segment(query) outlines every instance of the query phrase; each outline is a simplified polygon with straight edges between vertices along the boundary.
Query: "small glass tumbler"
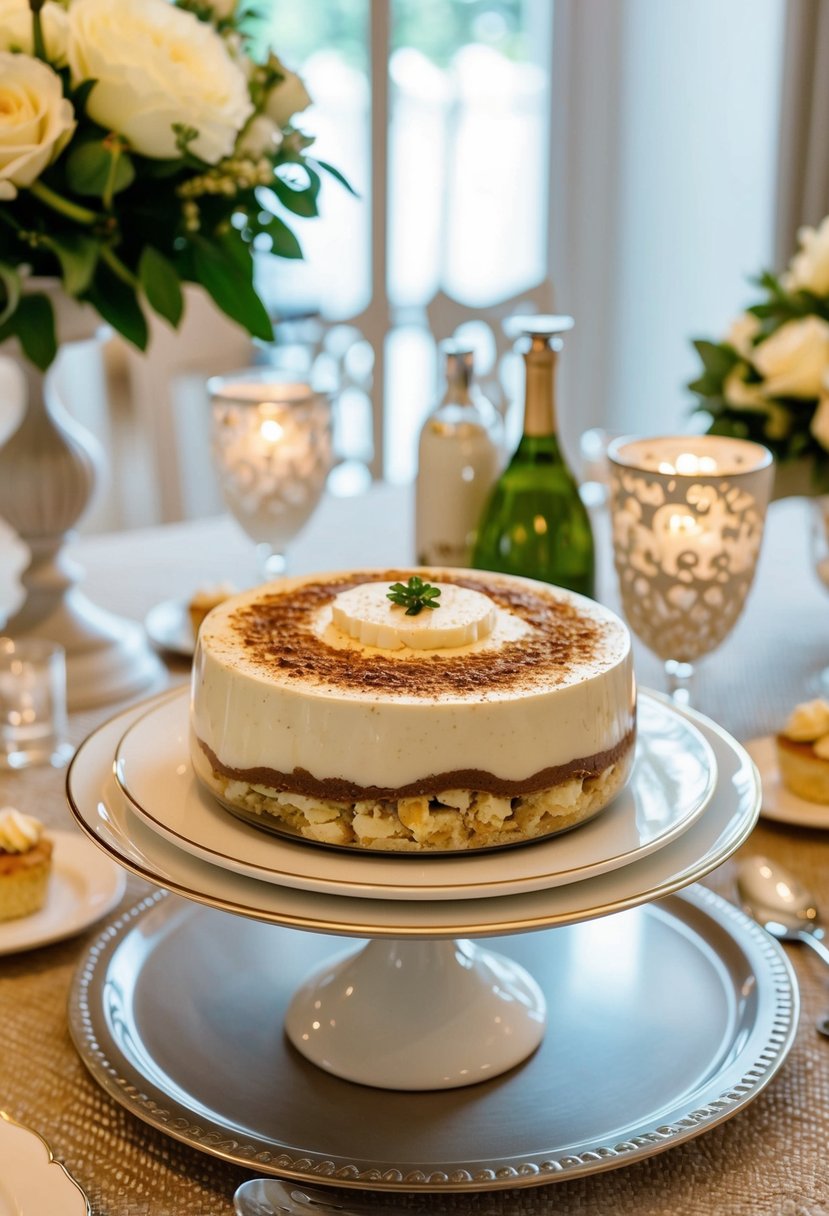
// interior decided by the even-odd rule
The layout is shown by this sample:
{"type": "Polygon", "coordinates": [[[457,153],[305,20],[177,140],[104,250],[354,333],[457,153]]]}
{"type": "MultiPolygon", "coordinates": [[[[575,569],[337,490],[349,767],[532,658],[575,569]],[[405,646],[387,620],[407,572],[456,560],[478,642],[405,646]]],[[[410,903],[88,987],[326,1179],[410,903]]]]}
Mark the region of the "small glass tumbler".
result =
{"type": "Polygon", "coordinates": [[[66,673],[65,654],[62,647],[47,640],[33,638],[17,640],[3,636],[0,640],[0,768],[19,769],[37,765],[60,767],[67,763],[74,750],[66,738],[66,673]]]}

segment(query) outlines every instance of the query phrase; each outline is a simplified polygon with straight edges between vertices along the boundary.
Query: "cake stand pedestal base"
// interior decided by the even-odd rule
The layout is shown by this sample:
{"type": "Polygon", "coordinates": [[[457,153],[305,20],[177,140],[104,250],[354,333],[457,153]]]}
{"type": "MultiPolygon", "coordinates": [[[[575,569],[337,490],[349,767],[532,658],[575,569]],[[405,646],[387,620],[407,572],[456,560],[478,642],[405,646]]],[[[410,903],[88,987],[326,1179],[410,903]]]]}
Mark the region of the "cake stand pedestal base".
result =
{"type": "Polygon", "coordinates": [[[383,940],[373,940],[361,949],[326,963],[301,984],[289,1005],[284,1026],[289,1039],[304,1056],[323,1070],[350,1081],[391,1090],[432,1090],[456,1088],[491,1079],[523,1062],[540,1045],[546,1025],[546,1001],[537,983],[519,963],[465,940],[383,940]]]}

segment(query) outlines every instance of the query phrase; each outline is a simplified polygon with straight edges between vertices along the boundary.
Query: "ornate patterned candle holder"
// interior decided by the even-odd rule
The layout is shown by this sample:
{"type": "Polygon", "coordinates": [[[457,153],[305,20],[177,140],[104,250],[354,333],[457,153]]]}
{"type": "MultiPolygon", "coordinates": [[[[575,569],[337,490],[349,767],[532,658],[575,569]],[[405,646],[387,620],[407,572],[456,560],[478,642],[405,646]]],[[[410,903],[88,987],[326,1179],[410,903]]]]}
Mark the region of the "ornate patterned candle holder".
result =
{"type": "Polygon", "coordinates": [[[633,632],[664,662],[669,691],[677,702],[689,704],[694,661],[716,649],[731,631],[741,612],[754,576],[763,533],[765,514],[773,483],[773,456],[764,446],[748,441],[708,435],[614,440],[609,447],[614,554],[623,610],[633,632]]]}
{"type": "Polygon", "coordinates": [[[212,415],[212,454],[223,497],[231,513],[257,546],[262,576],[267,579],[286,573],[285,549],[306,523],[320,500],[332,462],[330,401],[324,394],[263,367],[209,380],[212,415]]]}

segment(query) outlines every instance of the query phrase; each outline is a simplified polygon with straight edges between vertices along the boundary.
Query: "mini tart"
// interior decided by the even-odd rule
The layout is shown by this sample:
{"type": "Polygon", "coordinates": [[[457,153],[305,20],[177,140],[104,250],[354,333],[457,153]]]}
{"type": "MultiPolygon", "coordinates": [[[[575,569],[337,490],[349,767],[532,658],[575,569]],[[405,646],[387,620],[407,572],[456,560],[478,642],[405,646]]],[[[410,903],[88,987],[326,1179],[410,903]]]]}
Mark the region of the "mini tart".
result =
{"type": "Polygon", "coordinates": [[[778,768],[781,780],[785,788],[802,799],[819,804],[829,804],[829,761],[815,754],[812,743],[795,741],[779,733],[776,737],[778,768]]]}
{"type": "Polygon", "coordinates": [[[23,852],[13,853],[0,850],[0,922],[27,916],[39,911],[45,903],[52,866],[53,843],[46,837],[42,837],[33,847],[23,852]]]}
{"type": "Polygon", "coordinates": [[[227,585],[223,585],[213,588],[201,588],[194,593],[189,601],[187,606],[193,637],[197,636],[204,620],[209,612],[234,594],[234,589],[227,585]]]}

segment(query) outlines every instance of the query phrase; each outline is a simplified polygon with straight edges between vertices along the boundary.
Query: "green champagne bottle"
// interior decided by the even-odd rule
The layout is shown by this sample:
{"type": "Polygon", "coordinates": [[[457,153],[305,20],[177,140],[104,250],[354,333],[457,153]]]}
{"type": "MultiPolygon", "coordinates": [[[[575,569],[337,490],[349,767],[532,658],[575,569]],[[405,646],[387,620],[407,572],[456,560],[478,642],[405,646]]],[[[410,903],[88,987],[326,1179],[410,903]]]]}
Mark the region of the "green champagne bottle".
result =
{"type": "Polygon", "coordinates": [[[556,359],[562,341],[556,336],[572,328],[573,320],[568,316],[537,316],[513,318],[512,327],[530,340],[524,355],[526,369],[524,433],[510,462],[497,481],[481,518],[472,556],[472,567],[534,578],[590,596],[594,594],[595,566],[594,543],[589,517],[579,493],[578,486],[563,457],[556,430],[554,379],[556,359]]]}

